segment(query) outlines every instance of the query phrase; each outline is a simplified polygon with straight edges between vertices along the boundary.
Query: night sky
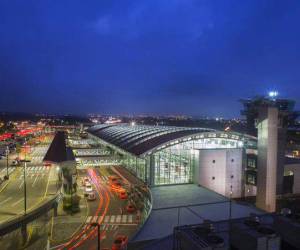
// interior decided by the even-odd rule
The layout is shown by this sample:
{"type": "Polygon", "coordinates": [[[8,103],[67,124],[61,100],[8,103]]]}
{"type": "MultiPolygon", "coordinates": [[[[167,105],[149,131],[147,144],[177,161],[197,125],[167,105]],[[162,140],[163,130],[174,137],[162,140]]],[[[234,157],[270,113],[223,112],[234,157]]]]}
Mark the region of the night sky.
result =
{"type": "Polygon", "coordinates": [[[134,1],[120,0],[71,1],[57,0],[0,0],[0,84],[1,88],[0,111],[14,111],[83,114],[91,113],[114,114],[173,114],[204,115],[230,117],[239,116],[240,105],[237,99],[265,93],[274,89],[278,90],[282,97],[294,98],[300,105],[300,0],[294,0],[160,0],[138,0],[134,1]]]}

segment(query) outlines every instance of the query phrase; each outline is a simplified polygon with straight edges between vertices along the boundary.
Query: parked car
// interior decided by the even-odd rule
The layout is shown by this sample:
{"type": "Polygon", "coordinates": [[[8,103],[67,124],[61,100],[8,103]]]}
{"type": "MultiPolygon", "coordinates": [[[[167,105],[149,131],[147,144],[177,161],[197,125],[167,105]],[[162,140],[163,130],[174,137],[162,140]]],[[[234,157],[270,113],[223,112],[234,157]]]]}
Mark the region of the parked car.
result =
{"type": "Polygon", "coordinates": [[[118,235],[115,239],[112,246],[112,250],[121,250],[125,249],[126,246],[128,242],[128,237],[124,235],[118,235]]]}
{"type": "Polygon", "coordinates": [[[109,183],[110,184],[117,183],[115,182],[120,182],[120,177],[119,177],[115,175],[112,175],[108,177],[109,183]]]}
{"type": "Polygon", "coordinates": [[[112,183],[111,186],[113,187],[120,188],[122,185],[120,181],[116,181],[112,183]]]}
{"type": "Polygon", "coordinates": [[[82,185],[85,186],[89,184],[90,184],[90,179],[88,177],[84,177],[82,180],[82,185]]]}
{"type": "Polygon", "coordinates": [[[126,207],[126,211],[129,213],[134,213],[136,210],[135,206],[132,204],[128,204],[126,207]]]}
{"type": "Polygon", "coordinates": [[[93,188],[91,184],[90,183],[86,185],[85,188],[85,195],[88,196],[89,194],[89,193],[93,192],[93,188]]]}
{"type": "Polygon", "coordinates": [[[124,189],[124,191],[120,191],[119,194],[119,198],[123,200],[126,200],[128,197],[127,193],[124,189]]]}
{"type": "Polygon", "coordinates": [[[15,166],[19,165],[19,161],[15,160],[13,160],[11,164],[11,166],[15,166]]]}
{"type": "Polygon", "coordinates": [[[87,199],[88,201],[92,201],[96,200],[96,195],[94,191],[93,191],[89,193],[87,199]]]}

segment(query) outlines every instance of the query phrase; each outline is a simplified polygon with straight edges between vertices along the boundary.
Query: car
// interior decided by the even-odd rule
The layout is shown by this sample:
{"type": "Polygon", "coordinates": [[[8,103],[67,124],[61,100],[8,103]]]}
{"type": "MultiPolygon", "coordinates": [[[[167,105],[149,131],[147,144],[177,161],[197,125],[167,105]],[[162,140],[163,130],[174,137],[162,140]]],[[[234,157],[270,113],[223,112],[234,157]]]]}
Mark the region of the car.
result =
{"type": "Polygon", "coordinates": [[[120,178],[119,177],[115,175],[112,175],[108,177],[109,183],[112,184],[116,182],[119,182],[120,180],[120,178]]]}
{"type": "Polygon", "coordinates": [[[134,213],[136,209],[134,205],[132,204],[128,204],[126,207],[126,211],[129,213],[134,213]]]}
{"type": "Polygon", "coordinates": [[[116,181],[112,183],[111,186],[113,187],[120,188],[122,185],[120,181],[116,181]]]}
{"type": "Polygon", "coordinates": [[[47,166],[51,166],[51,163],[47,162],[46,163],[45,161],[44,166],[49,167],[47,166]]]}
{"type": "Polygon", "coordinates": [[[88,177],[84,177],[82,180],[82,185],[85,186],[91,183],[90,182],[90,181],[88,177]]]}
{"type": "Polygon", "coordinates": [[[119,194],[119,198],[123,200],[127,199],[128,197],[127,193],[124,189],[124,191],[120,191],[119,194]]]}
{"type": "Polygon", "coordinates": [[[122,187],[121,183],[118,181],[115,182],[110,185],[112,190],[117,191],[115,192],[119,192],[125,189],[122,188],[122,187]]]}
{"type": "Polygon", "coordinates": [[[14,160],[13,160],[11,164],[11,166],[16,166],[20,163],[18,161],[14,160]]]}
{"type": "Polygon", "coordinates": [[[89,194],[90,193],[93,191],[93,188],[91,184],[87,184],[85,187],[85,193],[89,194]]]}
{"type": "Polygon", "coordinates": [[[87,197],[88,202],[89,201],[93,201],[96,200],[96,196],[94,191],[93,191],[89,193],[87,197]]]}
{"type": "Polygon", "coordinates": [[[117,235],[117,236],[114,241],[111,249],[114,250],[121,250],[125,249],[126,246],[128,242],[128,237],[124,235],[117,235]]]}

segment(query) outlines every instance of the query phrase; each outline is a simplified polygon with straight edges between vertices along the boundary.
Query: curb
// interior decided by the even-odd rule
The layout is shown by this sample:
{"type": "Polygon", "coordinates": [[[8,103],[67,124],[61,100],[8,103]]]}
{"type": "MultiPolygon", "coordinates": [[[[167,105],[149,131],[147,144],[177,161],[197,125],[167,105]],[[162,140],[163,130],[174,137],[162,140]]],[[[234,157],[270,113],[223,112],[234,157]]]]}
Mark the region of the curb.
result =
{"type": "Polygon", "coordinates": [[[51,234],[50,241],[53,243],[59,243],[63,242],[62,244],[67,241],[71,238],[82,228],[86,221],[89,215],[89,209],[87,200],[85,198],[86,208],[86,213],[85,217],[83,221],[77,229],[73,232],[71,236],[65,239],[57,241],[53,239],[52,240],[52,236],[51,234]]]}
{"type": "Polygon", "coordinates": [[[6,183],[5,185],[4,183],[4,185],[0,191],[0,193],[6,188],[10,181],[10,178],[6,183]]]}

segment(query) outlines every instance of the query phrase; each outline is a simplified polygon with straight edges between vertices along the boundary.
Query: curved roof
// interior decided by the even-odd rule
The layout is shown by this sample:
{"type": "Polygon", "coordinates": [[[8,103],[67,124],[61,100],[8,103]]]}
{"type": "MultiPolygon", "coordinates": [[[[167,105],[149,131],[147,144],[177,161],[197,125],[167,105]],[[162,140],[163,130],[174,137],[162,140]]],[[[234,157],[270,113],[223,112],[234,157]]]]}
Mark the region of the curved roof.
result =
{"type": "Polygon", "coordinates": [[[165,144],[187,137],[192,137],[199,136],[199,138],[204,138],[203,135],[210,138],[217,137],[226,138],[236,140],[242,140],[243,136],[231,133],[226,133],[212,129],[204,128],[175,127],[171,126],[154,126],[142,125],[116,124],[107,125],[101,124],[89,128],[87,131],[97,137],[109,144],[135,155],[140,156],[165,144]]]}

